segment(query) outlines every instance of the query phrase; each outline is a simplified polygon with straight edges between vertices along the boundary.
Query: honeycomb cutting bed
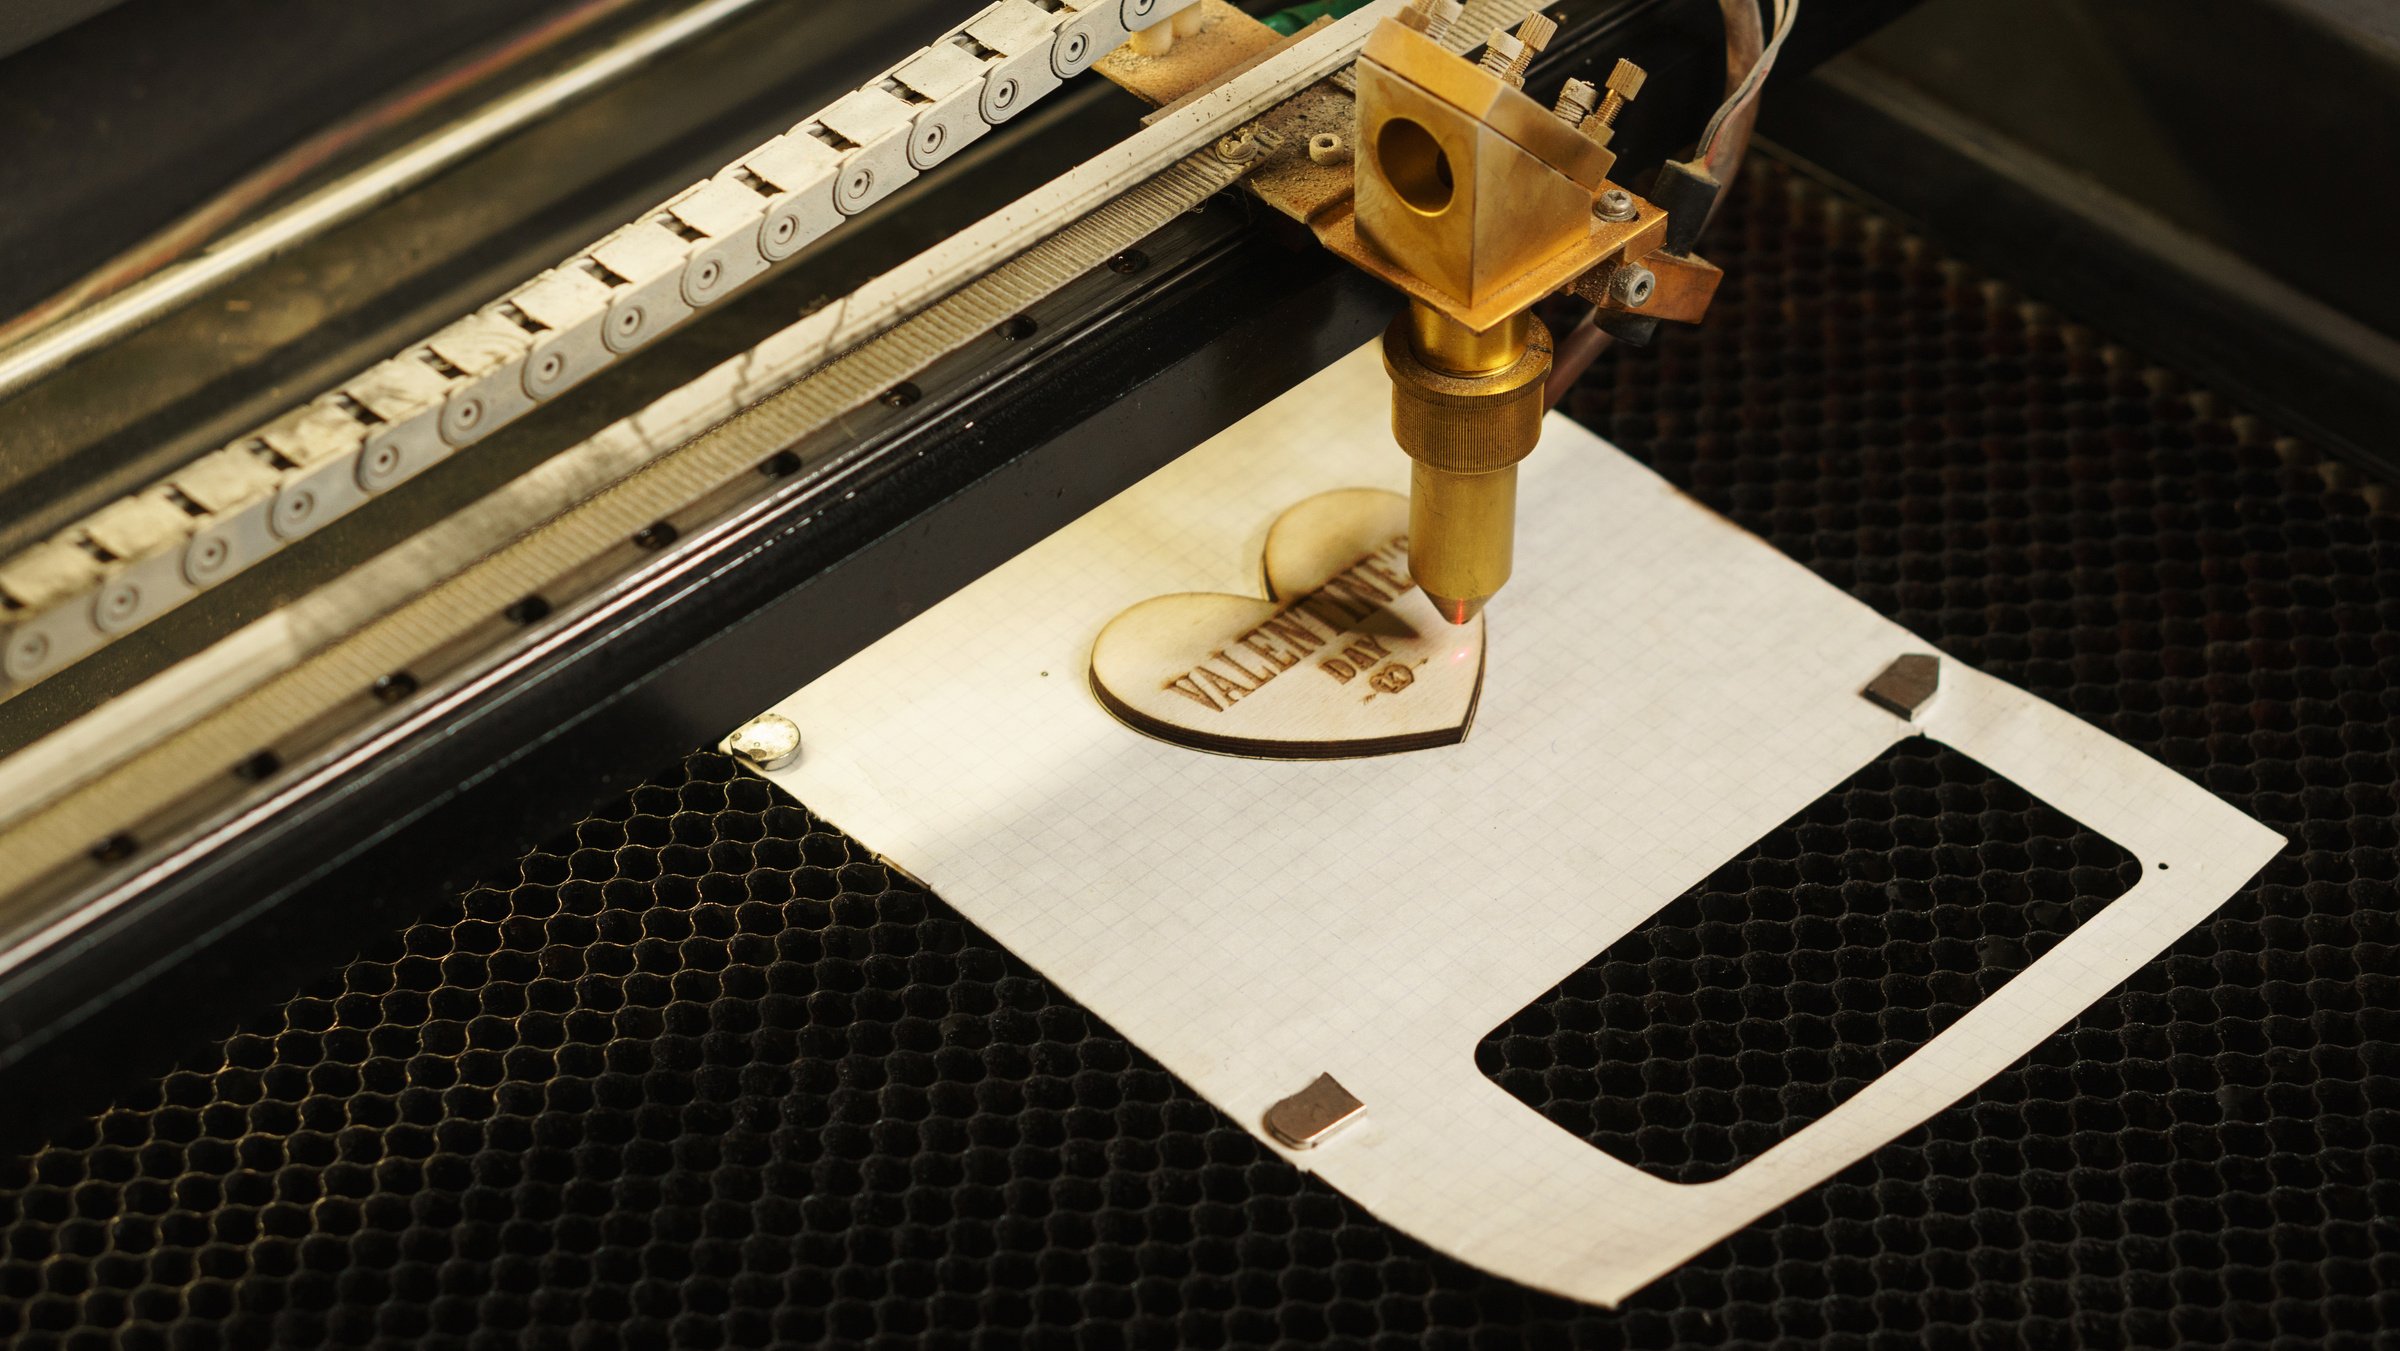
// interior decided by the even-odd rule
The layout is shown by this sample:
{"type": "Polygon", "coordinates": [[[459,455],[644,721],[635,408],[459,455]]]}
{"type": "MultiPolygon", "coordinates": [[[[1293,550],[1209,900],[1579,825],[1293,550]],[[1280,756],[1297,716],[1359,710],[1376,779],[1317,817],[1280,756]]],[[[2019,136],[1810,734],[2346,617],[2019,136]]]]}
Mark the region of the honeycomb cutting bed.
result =
{"type": "Polygon", "coordinates": [[[1483,1040],[1477,1062],[1504,1089],[1602,1150],[1667,1180],[1690,1184],[1717,1180],[1819,1118],[1934,1037],[2137,881],[2141,870],[2126,851],[1958,751],[1919,736],[1902,741],[1705,879],[1483,1040]]]}
{"type": "MultiPolygon", "coordinates": [[[[0,1336],[24,1346],[333,1344],[1218,1346],[1288,1342],[1474,1346],[2015,1343],[2054,1346],[2364,1343],[2400,1320],[2400,1031],[2393,733],[2400,700],[2400,523],[2389,491],[1765,161],[1759,161],[1710,244],[1729,277],[1706,329],[1605,359],[1570,400],[1571,413],[1896,621],[2161,758],[2295,841],[2215,918],[1985,1089],[1608,1313],[1533,1294],[1433,1255],[1286,1166],[947,908],[716,755],[699,755],[522,861],[514,878],[447,901],[198,1060],[30,1157],[0,1161],[0,1336]]],[[[2108,843],[1935,753],[1905,749],[1773,835],[1485,1040],[1486,1071],[1595,1144],[1669,1176],[1709,1176],[1791,1132],[2124,885],[2108,843]],[[1923,848],[1924,868],[1885,878],[1886,839],[1923,848]]]]}

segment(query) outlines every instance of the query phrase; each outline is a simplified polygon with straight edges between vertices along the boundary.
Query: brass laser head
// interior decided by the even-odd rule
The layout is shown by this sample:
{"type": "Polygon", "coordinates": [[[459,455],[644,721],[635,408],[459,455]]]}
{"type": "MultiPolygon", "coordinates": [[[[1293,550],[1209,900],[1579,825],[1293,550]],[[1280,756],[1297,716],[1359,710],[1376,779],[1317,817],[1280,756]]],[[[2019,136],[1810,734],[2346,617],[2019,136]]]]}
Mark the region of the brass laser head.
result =
{"type": "Polygon", "coordinates": [[[1409,309],[1385,332],[1384,357],[1392,381],[1394,438],[1412,460],[1410,569],[1416,584],[1449,623],[1466,624],[1512,573],[1517,466],[1539,440],[1552,339],[1529,309],[1550,288],[1547,269],[1624,244],[1617,224],[1596,222],[1592,204],[1616,158],[1578,126],[1596,114],[1601,93],[1588,82],[1573,82],[1554,107],[1533,101],[1522,89],[1530,60],[1558,31],[1550,17],[1535,13],[1514,30],[1493,33],[1480,62],[1462,60],[1406,21],[1385,22],[1372,35],[1356,67],[1357,164],[1352,217],[1354,260],[1409,294],[1409,309]]]}

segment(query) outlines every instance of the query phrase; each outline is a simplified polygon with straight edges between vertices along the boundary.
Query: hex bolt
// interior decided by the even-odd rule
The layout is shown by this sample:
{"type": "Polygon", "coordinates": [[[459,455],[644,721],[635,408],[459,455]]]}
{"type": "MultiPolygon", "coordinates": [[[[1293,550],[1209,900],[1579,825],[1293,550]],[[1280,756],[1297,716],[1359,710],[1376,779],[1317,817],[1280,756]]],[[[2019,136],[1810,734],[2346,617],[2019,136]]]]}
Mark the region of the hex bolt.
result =
{"type": "Polygon", "coordinates": [[[801,750],[801,731],[793,721],[781,715],[771,713],[760,716],[743,725],[720,743],[720,749],[758,771],[775,771],[796,762],[801,750]]]}
{"type": "Polygon", "coordinates": [[[1310,157],[1316,164],[1329,167],[1347,163],[1351,158],[1351,152],[1347,144],[1341,136],[1328,132],[1318,134],[1310,139],[1308,148],[1310,157]]]}
{"type": "Polygon", "coordinates": [[[1651,297],[1655,288],[1655,275],[1641,264],[1630,264],[1617,268],[1608,279],[1608,295],[1612,301],[1629,308],[1639,308],[1645,305],[1651,297]]]}
{"type": "Polygon", "coordinates": [[[1634,199],[1631,194],[1620,188],[1609,188],[1600,194],[1594,204],[1594,214],[1601,219],[1619,223],[1633,221],[1638,213],[1634,199]]]}

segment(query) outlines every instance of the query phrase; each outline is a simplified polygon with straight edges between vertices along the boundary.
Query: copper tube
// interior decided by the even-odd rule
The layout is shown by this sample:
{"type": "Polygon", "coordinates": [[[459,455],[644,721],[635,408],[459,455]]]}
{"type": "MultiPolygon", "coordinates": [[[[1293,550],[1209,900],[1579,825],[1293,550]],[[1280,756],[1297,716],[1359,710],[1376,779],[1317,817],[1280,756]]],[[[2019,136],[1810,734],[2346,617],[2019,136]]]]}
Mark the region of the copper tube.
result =
{"type": "Polygon", "coordinates": [[[1594,307],[1560,342],[1554,366],[1546,382],[1544,408],[1554,408],[1562,401],[1581,377],[1613,343],[1613,338],[1596,324],[1597,311],[1594,307]]]}

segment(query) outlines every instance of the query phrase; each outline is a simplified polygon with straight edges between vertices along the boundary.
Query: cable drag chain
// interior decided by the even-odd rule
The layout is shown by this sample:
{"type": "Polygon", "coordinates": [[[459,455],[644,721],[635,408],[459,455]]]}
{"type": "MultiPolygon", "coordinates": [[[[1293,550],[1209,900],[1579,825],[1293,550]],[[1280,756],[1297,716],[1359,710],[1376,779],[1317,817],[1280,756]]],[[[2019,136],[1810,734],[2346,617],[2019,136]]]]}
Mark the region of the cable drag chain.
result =
{"type": "Polygon", "coordinates": [[[1168,20],[1197,0],[998,0],[864,85],[499,299],[332,389],[0,564],[0,699],[5,699],[479,441],[724,299],[1007,121],[1139,31],[1168,20]]]}

